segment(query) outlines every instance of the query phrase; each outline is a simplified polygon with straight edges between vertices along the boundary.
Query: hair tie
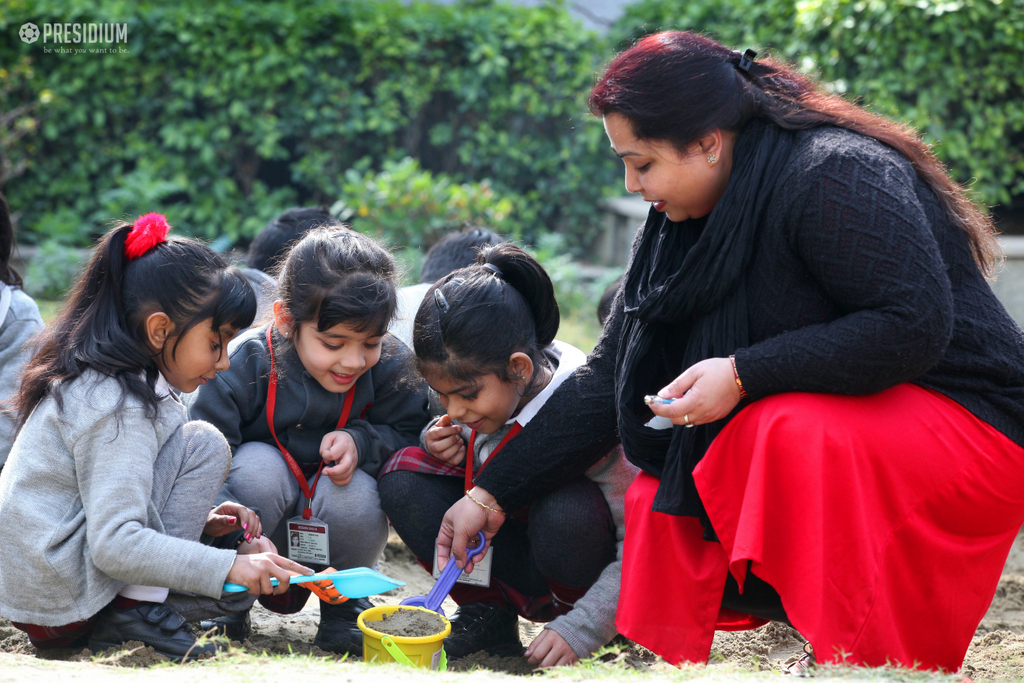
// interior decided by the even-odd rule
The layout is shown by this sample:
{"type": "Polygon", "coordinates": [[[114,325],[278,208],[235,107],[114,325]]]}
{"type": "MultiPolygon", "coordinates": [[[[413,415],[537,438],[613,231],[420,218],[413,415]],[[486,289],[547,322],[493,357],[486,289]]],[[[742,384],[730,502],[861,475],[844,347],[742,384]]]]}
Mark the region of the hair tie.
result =
{"type": "Polygon", "coordinates": [[[751,66],[758,53],[752,49],[747,48],[741,56],[738,63],[737,68],[745,72],[749,72],[751,66]]]}
{"type": "Polygon", "coordinates": [[[502,271],[498,267],[492,263],[486,263],[482,264],[482,268],[490,272],[500,279],[504,279],[502,271]]]}
{"type": "Polygon", "coordinates": [[[157,245],[166,241],[167,235],[170,228],[164,215],[155,213],[150,213],[139,216],[133,224],[125,239],[124,252],[126,258],[130,261],[144,254],[157,245]]]}

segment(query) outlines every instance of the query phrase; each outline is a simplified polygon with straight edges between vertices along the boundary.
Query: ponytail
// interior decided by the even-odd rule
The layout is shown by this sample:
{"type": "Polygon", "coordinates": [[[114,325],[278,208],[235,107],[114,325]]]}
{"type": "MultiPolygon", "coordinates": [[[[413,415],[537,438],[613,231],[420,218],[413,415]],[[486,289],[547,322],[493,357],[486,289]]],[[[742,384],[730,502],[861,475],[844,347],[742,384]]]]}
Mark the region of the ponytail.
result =
{"type": "Polygon", "coordinates": [[[456,379],[467,379],[483,373],[493,373],[505,381],[511,381],[507,371],[509,357],[516,352],[527,353],[536,368],[544,364],[543,350],[553,341],[559,327],[560,317],[552,283],[544,269],[533,257],[512,244],[504,243],[482,249],[475,265],[458,270],[439,280],[426,294],[416,315],[414,327],[414,348],[421,371],[426,367],[440,367],[445,374],[456,379]]]}
{"type": "Polygon", "coordinates": [[[175,344],[169,349],[173,358],[182,336],[199,322],[211,318],[213,330],[225,325],[240,329],[250,326],[256,313],[256,298],[243,275],[206,246],[193,240],[175,237],[142,245],[133,237],[139,255],[127,256],[125,246],[134,225],[121,222],[99,241],[89,262],[54,321],[42,335],[37,351],[26,367],[15,403],[21,425],[44,396],[52,395],[62,410],[61,386],[90,369],[116,378],[125,394],[136,396],[153,416],[159,400],[154,389],[158,371],[146,337],[145,318],[154,311],[164,312],[174,325],[175,344]]]}

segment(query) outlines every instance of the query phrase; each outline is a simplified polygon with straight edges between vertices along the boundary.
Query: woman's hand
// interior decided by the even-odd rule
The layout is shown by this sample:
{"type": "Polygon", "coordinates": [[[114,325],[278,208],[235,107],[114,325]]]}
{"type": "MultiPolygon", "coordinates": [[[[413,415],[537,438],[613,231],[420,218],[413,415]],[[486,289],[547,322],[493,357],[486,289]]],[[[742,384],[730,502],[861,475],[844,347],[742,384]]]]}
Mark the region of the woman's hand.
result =
{"type": "Polygon", "coordinates": [[[241,529],[245,531],[244,537],[247,542],[259,537],[262,533],[261,523],[259,517],[256,513],[245,506],[234,502],[225,502],[212,509],[203,530],[204,534],[215,537],[219,537],[236,530],[241,529]]]}
{"type": "Polygon", "coordinates": [[[353,437],[346,431],[338,430],[330,432],[323,437],[320,449],[320,455],[327,465],[322,471],[335,485],[342,486],[350,483],[358,462],[358,450],[353,437]]]}
{"type": "Polygon", "coordinates": [[[486,490],[475,486],[469,493],[454,504],[444,515],[436,542],[437,564],[442,570],[452,556],[458,565],[464,568],[467,574],[471,572],[476,562],[466,563],[466,546],[469,539],[482,530],[488,543],[488,547],[473,559],[482,560],[489,548],[490,539],[495,535],[506,519],[495,500],[486,490]],[[468,495],[495,510],[494,512],[471,500],[468,495]]]}
{"type": "Polygon", "coordinates": [[[267,594],[281,594],[288,590],[290,577],[294,573],[305,575],[314,574],[313,570],[275,553],[260,553],[256,554],[238,554],[227,575],[228,582],[246,586],[249,593],[254,595],[267,594]],[[273,577],[278,579],[278,586],[274,587],[270,579],[273,577]]]}
{"type": "Polygon", "coordinates": [[[424,437],[426,449],[432,456],[450,464],[457,466],[461,465],[466,457],[466,445],[461,435],[461,426],[453,424],[449,415],[442,415],[434,426],[428,429],[424,437]]]}
{"type": "Polygon", "coordinates": [[[669,418],[672,423],[679,425],[709,423],[726,417],[740,401],[740,391],[733,374],[732,363],[728,358],[711,358],[699,362],[690,367],[657,394],[663,398],[678,399],[669,404],[652,403],[650,407],[654,414],[669,418]]]}
{"type": "Polygon", "coordinates": [[[535,667],[546,668],[571,665],[579,661],[579,657],[567,642],[553,629],[545,628],[537,636],[526,650],[525,655],[528,659],[529,664],[535,667]]]}

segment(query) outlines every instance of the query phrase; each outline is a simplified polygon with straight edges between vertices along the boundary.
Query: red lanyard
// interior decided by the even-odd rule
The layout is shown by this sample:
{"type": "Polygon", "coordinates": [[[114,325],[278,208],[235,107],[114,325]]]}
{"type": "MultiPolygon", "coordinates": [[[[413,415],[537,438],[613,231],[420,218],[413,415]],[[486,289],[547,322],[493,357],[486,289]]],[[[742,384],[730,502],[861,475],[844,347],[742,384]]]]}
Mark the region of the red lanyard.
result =
{"type": "MultiPolygon", "coordinates": [[[[277,382],[276,367],[272,345],[272,332],[273,324],[268,326],[266,335],[271,367],[266,408],[267,420],[270,431],[290,470],[295,477],[306,499],[306,505],[302,514],[303,519],[308,519],[312,517],[311,503],[324,463],[321,462],[312,486],[308,485],[306,477],[293,457],[281,444],[276,434],[274,423],[274,415],[276,402],[277,382]]],[[[336,429],[341,429],[346,425],[351,409],[355,393],[354,386],[346,393],[343,405],[343,409],[336,429]]]]}
{"type": "MultiPolygon", "coordinates": [[[[474,449],[477,431],[472,429],[467,448],[465,483],[465,491],[468,492],[473,488],[473,477],[474,449]]],[[[512,426],[509,431],[501,440],[491,453],[488,459],[481,468],[481,472],[486,463],[492,458],[505,446],[507,442],[521,431],[522,427],[517,421],[512,426]]]]}

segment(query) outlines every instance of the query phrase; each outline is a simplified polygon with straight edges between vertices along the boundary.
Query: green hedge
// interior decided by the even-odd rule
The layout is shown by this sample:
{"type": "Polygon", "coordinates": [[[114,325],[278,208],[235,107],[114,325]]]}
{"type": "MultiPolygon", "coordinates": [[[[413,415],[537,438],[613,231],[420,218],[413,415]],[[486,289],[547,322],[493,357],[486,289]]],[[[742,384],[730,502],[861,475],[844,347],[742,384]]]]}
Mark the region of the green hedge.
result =
{"type": "Polygon", "coordinates": [[[32,78],[5,101],[46,90],[53,99],[32,114],[39,123],[28,170],[5,188],[28,230],[79,217],[74,231],[82,244],[109,218],[130,217],[143,210],[167,210],[173,225],[198,236],[251,237],[280,210],[294,204],[333,203],[343,195],[349,169],[382,170],[386,162],[413,156],[427,172],[455,184],[488,180],[496,195],[515,198],[511,219],[522,218],[521,234],[530,239],[545,229],[559,229],[585,242],[595,220],[595,206],[605,192],[616,190],[618,172],[600,127],[587,120],[583,100],[605,49],[595,35],[582,29],[560,3],[534,8],[466,1],[448,7],[420,2],[311,0],[147,3],[70,0],[10,1],[0,9],[0,64],[31,60],[32,78]],[[56,54],[17,39],[19,27],[26,22],[128,23],[128,54],[56,54]]]}
{"type": "Polygon", "coordinates": [[[1024,68],[1024,0],[730,0],[681,4],[673,0],[642,0],[631,5],[613,29],[613,40],[622,47],[645,34],[671,28],[700,31],[733,47],[766,48],[830,83],[839,91],[873,107],[878,112],[916,126],[959,182],[971,185],[977,200],[987,205],[1024,206],[1024,68]]]}
{"type": "MultiPolygon", "coordinates": [[[[733,46],[766,46],[885,113],[918,126],[962,183],[975,179],[979,199],[987,204],[1024,205],[1024,76],[1019,63],[1024,43],[1024,0],[642,0],[631,5],[608,39],[582,29],[559,0],[535,8],[471,0],[448,6],[395,0],[225,1],[5,0],[0,12],[0,181],[20,219],[25,238],[57,237],[66,244],[86,245],[107,220],[164,210],[179,231],[245,241],[287,205],[367,201],[429,178],[441,189],[426,191],[419,209],[460,198],[481,205],[471,220],[501,220],[501,229],[534,243],[544,231],[559,230],[575,252],[595,235],[601,196],[621,193],[620,171],[600,127],[588,119],[583,101],[599,67],[618,48],[644,33],[663,28],[699,29],[733,46]],[[18,29],[25,23],[127,23],[127,54],[59,54],[18,39],[18,29]]],[[[375,230],[396,245],[420,246],[445,226],[424,215],[403,226],[397,204],[377,202],[375,230]]],[[[452,221],[465,218],[463,209],[449,212],[452,221]]]]}

